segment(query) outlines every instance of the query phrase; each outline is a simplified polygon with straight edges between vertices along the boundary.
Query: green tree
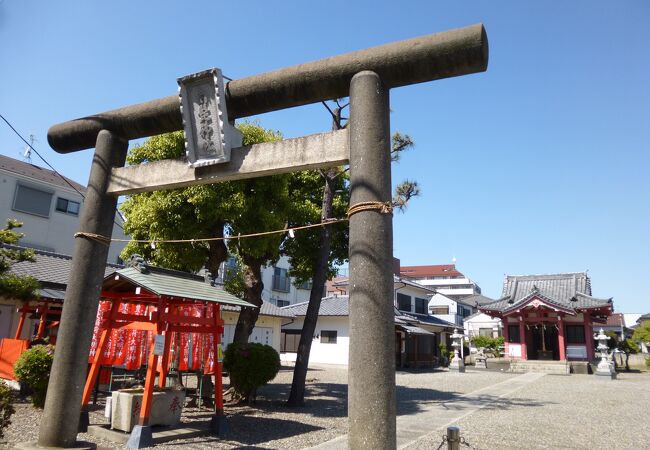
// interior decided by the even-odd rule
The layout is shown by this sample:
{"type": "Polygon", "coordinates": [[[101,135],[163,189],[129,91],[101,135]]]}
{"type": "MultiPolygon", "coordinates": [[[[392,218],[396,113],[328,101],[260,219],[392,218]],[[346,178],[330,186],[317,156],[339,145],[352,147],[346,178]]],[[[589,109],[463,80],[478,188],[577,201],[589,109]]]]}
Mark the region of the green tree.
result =
{"type": "Polygon", "coordinates": [[[629,358],[630,354],[636,354],[641,350],[634,340],[628,338],[624,340],[617,343],[617,348],[625,354],[625,370],[628,371],[630,370],[629,365],[629,358]]]}
{"type": "MultiPolygon", "coordinates": [[[[169,239],[224,238],[224,232],[229,232],[233,236],[283,228],[287,219],[289,174],[241,181],[226,182],[178,189],[137,194],[128,197],[121,207],[127,219],[124,229],[133,239],[153,241],[153,245],[146,243],[130,242],[121,253],[124,260],[136,252],[157,265],[180,270],[194,272],[204,267],[214,275],[218,273],[220,264],[226,260],[229,250],[236,253],[244,264],[242,271],[243,282],[240,287],[247,301],[260,307],[262,303],[261,295],[263,288],[260,271],[264,264],[275,261],[279,256],[281,235],[272,235],[240,240],[232,240],[228,246],[221,240],[185,244],[161,242],[169,239]]],[[[140,164],[158,160],[183,157],[185,151],[183,133],[176,132],[153,137],[131,150],[127,159],[128,164],[140,164]]],[[[243,134],[243,145],[280,140],[281,134],[252,123],[244,123],[237,126],[243,134]]],[[[246,342],[255,324],[259,310],[255,308],[242,308],[235,333],[235,341],[246,342]]]]}
{"type": "Polygon", "coordinates": [[[650,345],[650,321],[645,321],[637,327],[634,332],[632,338],[634,341],[641,342],[645,343],[646,345],[650,345]]]}
{"type": "Polygon", "coordinates": [[[20,276],[10,272],[12,266],[17,263],[25,261],[34,261],[34,251],[20,248],[10,248],[5,245],[16,245],[25,234],[14,231],[15,229],[20,228],[23,224],[14,219],[7,219],[7,225],[4,229],[0,229],[0,296],[28,300],[34,297],[39,287],[38,280],[30,276],[20,276]]]}

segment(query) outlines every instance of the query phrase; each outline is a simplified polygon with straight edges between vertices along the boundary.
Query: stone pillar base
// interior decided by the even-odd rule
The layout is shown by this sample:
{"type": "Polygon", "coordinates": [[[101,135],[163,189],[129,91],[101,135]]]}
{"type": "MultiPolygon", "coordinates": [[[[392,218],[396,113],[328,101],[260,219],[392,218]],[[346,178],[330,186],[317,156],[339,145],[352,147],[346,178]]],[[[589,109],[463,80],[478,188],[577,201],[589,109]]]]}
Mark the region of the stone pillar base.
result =
{"type": "Polygon", "coordinates": [[[145,425],[135,425],[131,433],[128,441],[126,447],[130,449],[138,449],[145,448],[153,446],[153,438],[152,433],[151,426],[145,425]]]}
{"type": "Polygon", "coordinates": [[[78,429],[79,433],[85,433],[88,431],[89,421],[89,412],[86,410],[82,410],[80,414],[79,424],[78,429]]]}
{"type": "MultiPolygon", "coordinates": [[[[31,441],[29,442],[24,442],[15,444],[13,448],[23,450],[60,450],[65,448],[63,447],[46,447],[38,446],[37,441],[31,441]]],[[[77,450],[96,450],[97,448],[96,444],[83,441],[76,441],[74,447],[67,447],[77,450]]]]}
{"type": "Polygon", "coordinates": [[[449,370],[452,371],[462,373],[466,372],[465,371],[465,365],[463,361],[459,358],[454,358],[450,364],[449,366],[449,370]]]}
{"type": "Polygon", "coordinates": [[[225,415],[219,414],[215,414],[211,419],[210,428],[215,435],[219,436],[223,436],[229,432],[229,427],[227,419],[225,415]]]}

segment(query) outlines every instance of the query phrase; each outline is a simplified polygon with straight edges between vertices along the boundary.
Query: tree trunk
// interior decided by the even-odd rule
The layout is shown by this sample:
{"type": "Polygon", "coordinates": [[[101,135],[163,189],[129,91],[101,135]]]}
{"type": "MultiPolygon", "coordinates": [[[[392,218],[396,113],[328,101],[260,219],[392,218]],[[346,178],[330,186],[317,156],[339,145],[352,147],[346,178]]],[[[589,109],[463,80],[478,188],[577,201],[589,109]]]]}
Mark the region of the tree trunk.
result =
{"type": "MultiPolygon", "coordinates": [[[[209,241],[208,259],[206,265],[211,274],[215,278],[217,278],[219,274],[219,269],[222,263],[225,262],[228,256],[228,251],[224,241],[220,240],[221,241],[209,241]]],[[[223,221],[219,221],[215,224],[213,237],[221,238],[223,237],[224,223],[223,221]]]]}
{"type": "MultiPolygon", "coordinates": [[[[246,255],[242,255],[242,259],[245,265],[243,273],[244,281],[244,300],[261,308],[263,302],[262,298],[263,284],[261,274],[261,268],[266,259],[261,258],[254,258],[246,255]]],[[[233,341],[235,343],[247,343],[257,320],[259,313],[259,308],[242,307],[235,330],[233,341]]]]}
{"type": "MultiPolygon", "coordinates": [[[[287,406],[300,406],[304,404],[305,387],[310,351],[317,322],[328,270],[331,242],[331,231],[329,226],[321,227],[321,235],[320,246],[316,261],[309,302],[301,333],[290,394],[287,402],[287,406]]],[[[326,174],[322,205],[321,222],[333,217],[334,180],[336,169],[329,169],[326,174]]],[[[339,107],[335,111],[336,117],[333,124],[333,130],[340,129],[341,111],[339,107]]]]}

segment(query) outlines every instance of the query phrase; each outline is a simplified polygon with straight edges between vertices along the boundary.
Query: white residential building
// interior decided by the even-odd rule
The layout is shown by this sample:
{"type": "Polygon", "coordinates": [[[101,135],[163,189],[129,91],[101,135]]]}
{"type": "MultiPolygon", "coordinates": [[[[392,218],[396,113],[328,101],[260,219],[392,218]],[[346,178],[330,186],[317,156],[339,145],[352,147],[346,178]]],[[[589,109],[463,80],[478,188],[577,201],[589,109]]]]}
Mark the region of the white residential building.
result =
{"type": "MultiPolygon", "coordinates": [[[[290,265],[287,257],[282,256],[275,265],[272,265],[262,268],[262,281],[264,286],[262,294],[262,300],[278,307],[282,307],[304,302],[309,300],[311,289],[311,283],[306,283],[299,285],[295,285],[295,279],[289,276],[290,265]]],[[[232,256],[222,265],[217,282],[223,284],[223,276],[228,277],[228,272],[238,270],[236,259],[232,256]]]]}
{"type": "MultiPolygon", "coordinates": [[[[85,187],[48,169],[0,155],[0,227],[5,228],[7,219],[14,218],[24,224],[18,231],[25,234],[19,245],[65,255],[72,255],[75,240],[74,235],[79,229],[79,218],[84,206],[85,187]]],[[[113,242],[110,247],[107,262],[117,264],[119,254],[126,242],[113,242]]],[[[125,238],[121,228],[121,218],[116,213],[113,231],[113,238],[125,238]]]]}
{"type": "Polygon", "coordinates": [[[405,266],[400,266],[400,276],[409,279],[429,288],[433,289],[438,293],[443,295],[451,299],[460,299],[470,295],[481,294],[481,289],[477,284],[457,270],[453,263],[448,265],[405,266]]]}
{"type": "Polygon", "coordinates": [[[428,302],[428,313],[440,319],[454,324],[462,328],[465,318],[473,314],[477,310],[475,304],[468,303],[461,299],[453,299],[439,293],[435,293],[428,302]]]}

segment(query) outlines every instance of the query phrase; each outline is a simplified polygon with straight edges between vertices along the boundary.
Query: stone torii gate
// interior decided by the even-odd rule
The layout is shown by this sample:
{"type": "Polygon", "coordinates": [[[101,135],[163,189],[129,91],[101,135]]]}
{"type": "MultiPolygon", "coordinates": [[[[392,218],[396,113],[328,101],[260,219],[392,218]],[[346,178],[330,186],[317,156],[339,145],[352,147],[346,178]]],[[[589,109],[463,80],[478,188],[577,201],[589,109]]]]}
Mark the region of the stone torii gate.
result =
{"type": "MultiPolygon", "coordinates": [[[[73,447],[76,443],[87,361],[108,249],[102,239],[89,239],[93,234],[110,238],[117,196],[122,194],[339,165],[350,161],[351,206],[388,204],[391,200],[389,89],[412,84],[486,71],[488,59],[488,41],[481,24],[350,53],[229,82],[224,90],[229,120],[336,98],[350,96],[350,128],[345,130],[272,143],[232,149],[231,162],[222,165],[190,168],[186,162],[164,161],[158,166],[124,167],[129,140],[183,129],[179,98],[175,95],[55,125],[49,130],[48,140],[52,148],[62,154],[95,147],[84,208],[80,220],[80,230],[86,238],[76,239],[71,270],[75,275],[68,284],[38,443],[42,447],[73,447]]],[[[392,287],[392,216],[377,209],[358,208],[350,218],[350,351],[349,374],[349,449],[392,449],[396,447],[395,389],[392,287]]]]}

